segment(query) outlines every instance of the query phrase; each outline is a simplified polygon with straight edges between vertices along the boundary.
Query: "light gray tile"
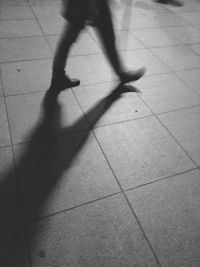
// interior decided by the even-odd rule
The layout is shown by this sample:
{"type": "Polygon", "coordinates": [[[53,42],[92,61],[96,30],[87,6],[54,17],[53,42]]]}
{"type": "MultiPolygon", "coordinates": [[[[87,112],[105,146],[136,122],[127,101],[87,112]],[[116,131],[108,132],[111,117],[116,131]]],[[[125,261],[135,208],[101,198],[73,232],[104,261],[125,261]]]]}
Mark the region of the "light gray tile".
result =
{"type": "Polygon", "coordinates": [[[187,12],[179,13],[178,15],[186,21],[190,23],[191,24],[196,25],[200,25],[200,11],[196,11],[192,12],[187,12]]]}
{"type": "Polygon", "coordinates": [[[1,72],[5,95],[14,95],[26,93],[44,91],[48,89],[51,80],[51,76],[52,60],[46,59],[47,60],[28,61],[24,62],[10,63],[2,64],[1,68],[1,72]]]}
{"type": "Polygon", "coordinates": [[[173,47],[172,47],[152,48],[151,51],[163,62],[171,69],[174,70],[183,70],[195,68],[199,68],[200,66],[200,57],[199,57],[186,46],[175,46],[173,47]]]}
{"type": "Polygon", "coordinates": [[[16,181],[14,165],[13,159],[12,148],[10,147],[2,147],[4,148],[0,148],[0,212],[1,216],[0,225],[0,232],[13,228],[15,228],[19,226],[22,226],[22,210],[20,209],[19,202],[19,197],[17,189],[17,185],[16,181]]]}
{"type": "Polygon", "coordinates": [[[180,17],[180,16],[175,13],[171,12],[167,13],[152,13],[147,15],[147,17],[153,21],[154,25],[154,27],[158,27],[160,28],[167,27],[182,26],[186,25],[190,25],[191,24],[180,17]]]}
{"type": "Polygon", "coordinates": [[[132,31],[132,34],[139,40],[147,47],[153,47],[166,46],[170,46],[180,44],[180,43],[181,42],[174,38],[169,34],[162,29],[158,29],[152,29],[138,30],[132,31]]]}
{"type": "Polygon", "coordinates": [[[28,1],[26,0],[1,0],[0,2],[0,6],[4,6],[2,7],[7,6],[25,6],[23,5],[27,6],[28,5],[28,1]]]}
{"type": "Polygon", "coordinates": [[[131,70],[137,69],[141,67],[146,67],[146,74],[149,75],[162,73],[169,72],[169,69],[157,58],[150,52],[148,50],[142,49],[141,50],[127,51],[122,51],[121,54],[123,60],[126,67],[131,70]]]}
{"type": "Polygon", "coordinates": [[[192,158],[199,167],[200,165],[200,138],[199,140],[200,132],[200,126],[199,122],[200,118],[200,107],[195,107],[197,108],[186,109],[188,110],[177,111],[172,113],[160,115],[159,117],[161,120],[173,135],[192,158]]]}
{"type": "Polygon", "coordinates": [[[57,35],[62,33],[62,28],[65,23],[64,24],[64,19],[61,17],[57,18],[42,18],[38,20],[45,34],[46,35],[50,35],[52,34],[57,35]]]}
{"type": "Polygon", "coordinates": [[[120,18],[120,17],[117,18],[118,22],[126,29],[146,29],[150,28],[155,27],[155,25],[154,21],[146,17],[145,15],[141,14],[133,14],[135,15],[128,16],[124,16],[120,18]]]}
{"type": "Polygon", "coordinates": [[[106,59],[106,57],[102,54],[98,54],[94,55],[85,55],[81,56],[71,57],[68,59],[67,68],[67,73],[69,68],[69,75],[73,77],[79,78],[81,81],[81,85],[91,84],[96,83],[115,80],[114,79],[116,78],[113,73],[110,66],[106,59]]]}
{"type": "Polygon", "coordinates": [[[128,93],[125,93],[121,95],[118,100],[114,101],[107,111],[107,106],[108,98],[112,91],[115,87],[115,83],[104,83],[102,84],[97,84],[78,88],[74,89],[74,91],[79,102],[85,113],[88,120],[93,124],[97,120],[97,126],[133,119],[140,117],[146,116],[152,114],[149,110],[144,104],[138,97],[136,93],[132,92],[128,93]]]}
{"type": "Polygon", "coordinates": [[[8,124],[8,120],[7,116],[6,109],[3,97],[0,97],[0,133],[1,131],[0,138],[0,148],[1,146],[10,145],[11,142],[10,137],[9,129],[8,124]]]}
{"type": "Polygon", "coordinates": [[[183,43],[186,44],[190,44],[200,42],[200,33],[199,35],[200,29],[196,28],[193,26],[185,26],[183,27],[176,27],[166,28],[165,30],[168,32],[183,43]]]}
{"type": "MultiPolygon", "coordinates": [[[[43,123],[47,116],[43,111],[43,104],[44,93],[37,93],[35,94],[30,94],[22,95],[7,97],[6,102],[7,104],[8,114],[11,130],[12,139],[14,144],[21,142],[29,141],[30,135],[34,133],[40,125],[42,123],[43,123]]],[[[82,112],[71,91],[72,90],[67,90],[59,95],[58,100],[60,104],[59,109],[55,122],[52,117],[52,123],[54,123],[55,133],[62,134],[66,132],[80,130],[88,128],[86,122],[82,116],[82,112]]]]}
{"type": "Polygon", "coordinates": [[[0,246],[1,248],[0,253],[0,257],[1,265],[5,266],[6,267],[20,267],[25,266],[29,267],[31,266],[28,258],[28,253],[25,242],[25,237],[21,228],[20,230],[15,230],[7,232],[0,232],[0,246]]]}
{"type": "Polygon", "coordinates": [[[135,219],[123,197],[119,195],[114,197],[105,199],[67,212],[48,219],[43,220],[39,223],[30,225],[29,230],[29,240],[33,262],[33,266],[50,266],[54,265],[61,266],[67,265],[72,267],[77,266],[113,266],[118,267],[125,266],[129,267],[134,266],[140,266],[157,267],[158,265],[155,260],[139,228],[135,219]],[[38,236],[34,239],[30,234],[37,230],[38,236]]]}
{"type": "Polygon", "coordinates": [[[5,20],[0,22],[0,36],[1,38],[14,37],[20,37],[33,36],[37,36],[42,35],[42,32],[38,24],[35,20],[5,20]]]}
{"type": "MultiPolygon", "coordinates": [[[[23,202],[24,206],[25,219],[30,220],[55,213],[67,209],[101,198],[120,191],[120,189],[109,166],[94,137],[88,132],[65,135],[59,138],[52,136],[50,138],[50,128],[47,132],[48,136],[44,136],[39,142],[26,145],[19,145],[15,147],[15,155],[17,163],[17,169],[19,176],[23,202]],[[37,194],[37,199],[34,198],[37,194]]],[[[42,135],[42,128],[37,130],[37,135],[42,135]]]]}
{"type": "Polygon", "coordinates": [[[144,48],[143,44],[136,39],[129,31],[121,30],[123,31],[118,31],[116,34],[116,41],[117,49],[120,50],[132,50],[137,49],[144,48]]]}
{"type": "Polygon", "coordinates": [[[60,3],[58,4],[53,4],[55,5],[50,4],[49,5],[47,1],[45,5],[45,3],[43,4],[33,5],[32,8],[37,18],[56,18],[60,17],[60,12],[61,6],[60,8],[60,3]]]}
{"type": "MultiPolygon", "coordinates": [[[[33,19],[34,17],[31,8],[27,6],[5,6],[0,9],[0,19],[10,20],[17,19],[33,19]]],[[[1,0],[0,4],[2,2],[1,0]]]]}
{"type": "Polygon", "coordinates": [[[200,56],[200,44],[192,44],[194,45],[190,45],[190,48],[196,53],[200,56]]]}
{"type": "Polygon", "coordinates": [[[152,245],[163,267],[174,266],[187,266],[196,267],[200,266],[199,248],[200,243],[199,238],[200,227],[199,226],[200,216],[199,212],[200,192],[200,170],[194,170],[156,183],[133,190],[126,193],[140,222],[152,245]]]}
{"type": "Polygon", "coordinates": [[[193,69],[195,70],[190,70],[178,72],[176,73],[189,87],[193,88],[196,92],[200,93],[200,69],[193,69]]]}
{"type": "MultiPolygon", "coordinates": [[[[98,53],[102,53],[102,51],[93,38],[86,32],[82,32],[70,50],[70,56],[78,55],[93,54],[98,53]]],[[[52,36],[47,36],[47,40],[48,39],[53,50],[55,51],[56,47],[56,45],[59,39],[59,35],[56,35],[52,36]]]]}
{"type": "Polygon", "coordinates": [[[195,166],[156,119],[151,117],[128,122],[95,129],[96,136],[115,174],[123,188],[126,189],[137,186],[163,178],[189,169],[195,166]]]}
{"type": "Polygon", "coordinates": [[[52,52],[49,47],[47,42],[44,37],[29,37],[25,38],[18,38],[4,39],[0,39],[0,62],[18,61],[30,59],[41,59],[45,58],[52,57],[52,52]]]}
{"type": "Polygon", "coordinates": [[[141,92],[140,96],[154,113],[159,113],[193,106],[200,104],[200,97],[197,93],[190,89],[187,85],[174,75],[175,74],[169,73],[171,74],[165,74],[148,77],[144,77],[144,78],[138,81],[138,88],[140,88],[141,92]]]}

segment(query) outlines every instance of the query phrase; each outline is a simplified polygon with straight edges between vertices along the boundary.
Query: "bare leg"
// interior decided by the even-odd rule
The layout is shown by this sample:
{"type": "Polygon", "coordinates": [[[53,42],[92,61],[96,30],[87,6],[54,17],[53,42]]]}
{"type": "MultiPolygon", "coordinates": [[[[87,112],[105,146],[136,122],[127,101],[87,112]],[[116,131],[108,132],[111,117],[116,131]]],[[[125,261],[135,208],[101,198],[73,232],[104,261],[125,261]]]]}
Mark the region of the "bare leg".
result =
{"type": "Polygon", "coordinates": [[[99,11],[100,15],[99,19],[96,24],[97,29],[105,49],[106,54],[115,72],[119,78],[122,83],[126,83],[128,82],[137,80],[143,76],[145,72],[145,71],[144,67],[136,71],[130,72],[126,71],[119,54],[116,47],[115,38],[115,33],[114,31],[112,19],[110,11],[108,4],[106,0],[101,0],[101,4],[104,1],[104,5],[99,5],[99,11]]]}
{"type": "Polygon", "coordinates": [[[71,79],[67,76],[65,74],[65,68],[67,61],[68,55],[71,47],[77,38],[81,30],[81,28],[76,26],[71,23],[67,23],[64,25],[63,32],[58,42],[53,61],[53,64],[52,69],[53,69],[50,89],[60,91],[66,88],[72,87],[76,86],[80,84],[80,81],[76,79],[71,79]]]}

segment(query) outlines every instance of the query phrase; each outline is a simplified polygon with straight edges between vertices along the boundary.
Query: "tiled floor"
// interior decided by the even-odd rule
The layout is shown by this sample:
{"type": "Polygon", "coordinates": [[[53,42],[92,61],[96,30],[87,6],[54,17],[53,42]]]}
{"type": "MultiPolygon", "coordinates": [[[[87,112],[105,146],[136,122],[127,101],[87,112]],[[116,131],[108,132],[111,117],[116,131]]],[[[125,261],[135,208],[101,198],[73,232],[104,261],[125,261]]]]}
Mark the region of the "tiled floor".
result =
{"type": "Polygon", "coordinates": [[[81,78],[81,86],[64,91],[58,96],[58,103],[54,112],[46,114],[43,107],[43,99],[50,82],[52,59],[63,21],[59,14],[60,0],[0,0],[0,200],[0,266],[5,267],[134,267],[200,267],[200,0],[182,0],[185,6],[179,7],[157,4],[150,0],[114,0],[113,13],[119,51],[128,68],[147,67],[146,76],[135,83],[132,92],[125,92],[119,97],[110,101],[110,94],[117,84],[117,80],[104,55],[99,41],[93,29],[87,28],[81,35],[79,41],[72,49],[68,64],[70,75],[81,78]]]}

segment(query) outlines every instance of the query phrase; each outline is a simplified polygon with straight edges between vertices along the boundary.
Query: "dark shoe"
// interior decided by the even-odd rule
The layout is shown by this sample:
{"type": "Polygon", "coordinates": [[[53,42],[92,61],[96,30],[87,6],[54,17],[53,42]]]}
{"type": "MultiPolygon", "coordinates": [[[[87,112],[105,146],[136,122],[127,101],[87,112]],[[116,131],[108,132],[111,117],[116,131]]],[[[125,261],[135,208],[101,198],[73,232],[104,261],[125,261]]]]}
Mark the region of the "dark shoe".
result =
{"type": "Polygon", "coordinates": [[[62,76],[53,77],[51,83],[49,90],[53,90],[57,92],[59,92],[65,89],[75,87],[80,85],[80,80],[76,79],[72,79],[68,77],[70,76],[64,75],[62,76]]]}
{"type": "Polygon", "coordinates": [[[120,74],[120,78],[121,84],[123,84],[131,82],[136,81],[142,77],[145,73],[146,72],[146,68],[141,68],[136,71],[130,72],[124,72],[120,74]]]}

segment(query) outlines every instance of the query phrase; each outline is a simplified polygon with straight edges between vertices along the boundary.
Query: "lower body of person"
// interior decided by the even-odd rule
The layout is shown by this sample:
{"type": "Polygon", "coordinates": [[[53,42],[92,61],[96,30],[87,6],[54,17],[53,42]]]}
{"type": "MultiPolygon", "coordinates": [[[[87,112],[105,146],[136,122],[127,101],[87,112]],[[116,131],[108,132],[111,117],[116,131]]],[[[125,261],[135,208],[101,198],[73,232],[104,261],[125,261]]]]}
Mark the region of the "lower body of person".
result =
{"type": "MultiPolygon", "coordinates": [[[[58,43],[55,53],[53,61],[53,68],[52,75],[51,84],[49,89],[54,91],[58,93],[64,89],[74,87],[80,85],[80,80],[71,78],[65,74],[65,68],[70,49],[72,45],[76,40],[81,30],[84,28],[87,21],[91,22],[90,19],[88,7],[89,0],[62,0],[66,2],[63,9],[62,15],[67,21],[64,27],[63,32],[58,43]]],[[[141,68],[135,71],[126,71],[122,63],[118,52],[116,47],[115,40],[115,36],[111,14],[108,2],[108,0],[97,0],[97,9],[99,16],[92,23],[98,32],[100,37],[102,41],[103,46],[109,61],[116,74],[119,78],[121,84],[127,83],[133,81],[140,79],[145,73],[145,68],[141,68]]]]}

